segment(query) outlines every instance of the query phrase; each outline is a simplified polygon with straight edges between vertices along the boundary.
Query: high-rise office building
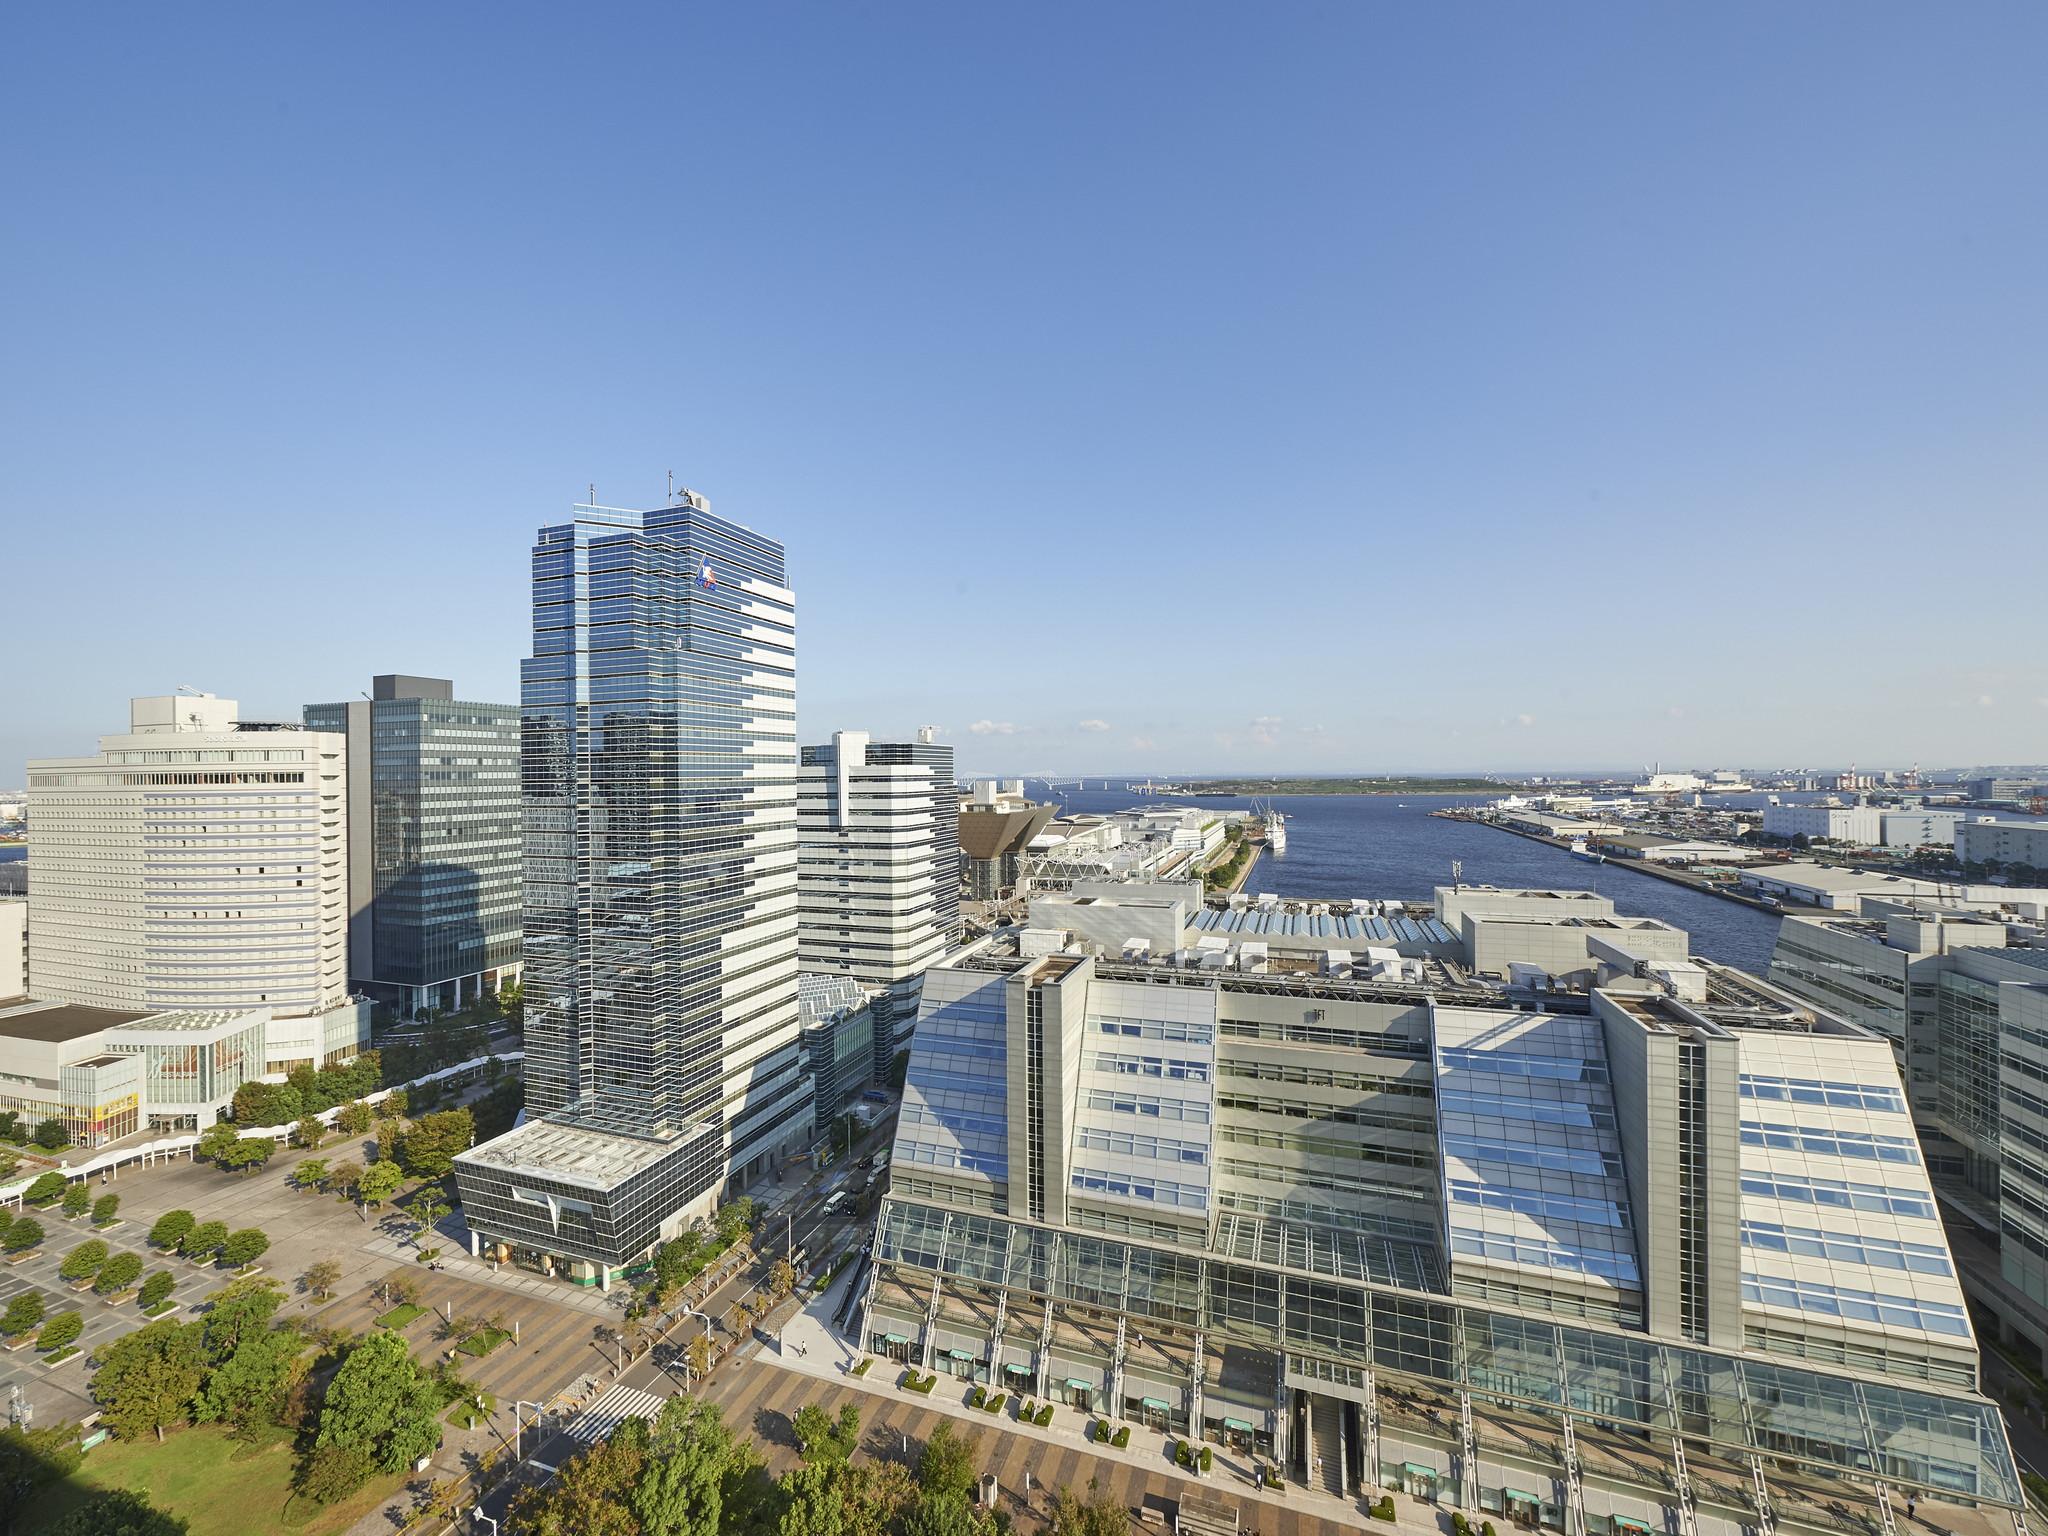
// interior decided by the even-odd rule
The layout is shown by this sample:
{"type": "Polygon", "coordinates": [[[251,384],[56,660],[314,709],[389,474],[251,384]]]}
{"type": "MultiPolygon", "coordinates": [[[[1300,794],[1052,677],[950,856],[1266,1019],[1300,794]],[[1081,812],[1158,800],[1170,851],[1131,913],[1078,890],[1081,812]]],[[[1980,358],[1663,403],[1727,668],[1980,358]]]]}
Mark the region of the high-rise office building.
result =
{"type": "Polygon", "coordinates": [[[951,747],[937,744],[928,727],[911,743],[874,743],[862,732],[838,731],[829,744],[802,748],[799,788],[800,960],[804,971],[850,976],[879,995],[875,1031],[876,1073],[884,1076],[914,1029],[921,978],[959,938],[959,813],[951,747]]]}
{"type": "Polygon", "coordinates": [[[130,731],[101,738],[98,756],[31,761],[29,797],[37,835],[29,920],[30,994],[41,1000],[136,1012],[266,1011],[265,1068],[276,1071],[349,1059],[368,1044],[369,1004],[351,993],[348,974],[347,789],[345,743],[339,735],[240,719],[236,701],[198,694],[132,699],[130,731]]]}
{"type": "Polygon", "coordinates": [[[429,1008],[452,1012],[517,977],[520,956],[523,831],[520,797],[520,726],[517,706],[456,700],[451,681],[381,674],[367,699],[305,706],[306,726],[346,737],[349,805],[350,976],[363,993],[410,1018],[429,1008]]]}
{"type": "Polygon", "coordinates": [[[644,512],[580,505],[569,523],[542,529],[532,554],[533,650],[522,680],[522,791],[526,820],[524,944],[528,1123],[458,1158],[457,1174],[473,1239],[513,1261],[599,1283],[810,1135],[810,1102],[799,1071],[794,607],[780,544],[711,514],[704,499],[686,491],[678,504],[644,512]]]}
{"type": "Polygon", "coordinates": [[[1275,1459],[1287,1477],[1336,1494],[1383,1487],[1568,1536],[1894,1531],[1907,1496],[1942,1529],[1992,1536],[2024,1502],[1998,1408],[1979,1388],[1977,1343],[1888,1041],[1710,961],[1653,959],[1665,936],[1524,892],[1507,896],[1496,938],[1528,958],[1554,947],[1529,930],[1552,924],[1567,936],[1548,986],[1488,982],[1452,927],[1294,903],[1270,912],[1208,908],[1184,918],[1176,953],[1215,938],[1200,963],[1126,961],[1114,933],[1072,936],[1077,951],[1031,957],[1011,941],[927,976],[860,1329],[866,1349],[938,1373],[1275,1459]]]}

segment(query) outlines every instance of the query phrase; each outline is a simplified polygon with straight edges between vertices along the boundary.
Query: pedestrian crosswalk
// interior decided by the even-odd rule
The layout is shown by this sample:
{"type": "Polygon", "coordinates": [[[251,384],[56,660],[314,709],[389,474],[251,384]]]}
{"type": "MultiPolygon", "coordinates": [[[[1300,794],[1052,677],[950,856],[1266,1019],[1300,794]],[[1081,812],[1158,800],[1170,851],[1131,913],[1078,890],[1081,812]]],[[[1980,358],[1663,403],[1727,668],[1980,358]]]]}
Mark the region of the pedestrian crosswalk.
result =
{"type": "Polygon", "coordinates": [[[650,1393],[622,1385],[615,1385],[569,1424],[564,1433],[583,1446],[593,1445],[609,1436],[614,1429],[627,1418],[638,1417],[651,1421],[658,1416],[664,1400],[650,1393]]]}

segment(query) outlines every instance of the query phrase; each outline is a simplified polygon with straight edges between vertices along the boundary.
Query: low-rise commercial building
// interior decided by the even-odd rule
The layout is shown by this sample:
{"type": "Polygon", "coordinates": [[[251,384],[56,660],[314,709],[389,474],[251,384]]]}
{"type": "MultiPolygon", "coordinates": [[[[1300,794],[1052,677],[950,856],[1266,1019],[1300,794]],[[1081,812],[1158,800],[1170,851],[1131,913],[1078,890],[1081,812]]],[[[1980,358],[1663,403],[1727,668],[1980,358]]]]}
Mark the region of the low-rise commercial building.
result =
{"type": "Polygon", "coordinates": [[[0,1109],[14,1110],[30,1128],[49,1118],[60,1120],[73,1144],[94,1148],[146,1130],[184,1131],[206,1129],[226,1110],[239,1086],[263,1075],[268,1012],[256,1010],[145,1012],[46,1002],[27,1002],[0,1009],[0,1109]]]}

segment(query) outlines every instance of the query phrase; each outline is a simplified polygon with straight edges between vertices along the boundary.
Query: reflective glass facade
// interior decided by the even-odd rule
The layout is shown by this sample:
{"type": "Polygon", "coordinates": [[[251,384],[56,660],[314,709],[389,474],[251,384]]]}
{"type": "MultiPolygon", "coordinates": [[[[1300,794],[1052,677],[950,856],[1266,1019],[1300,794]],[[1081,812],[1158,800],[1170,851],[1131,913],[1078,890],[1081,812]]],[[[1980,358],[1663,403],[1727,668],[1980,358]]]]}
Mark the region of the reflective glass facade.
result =
{"type": "MultiPolygon", "coordinates": [[[[604,1133],[676,1147],[685,1166],[661,1170],[679,1209],[808,1129],[809,1104],[798,1075],[793,604],[780,545],[712,514],[687,493],[683,504],[644,512],[578,506],[573,522],[541,530],[532,555],[533,655],[523,666],[521,791],[525,818],[524,952],[528,1112],[604,1133]]],[[[553,1232],[544,1220],[529,1236],[543,1246],[553,1232]]]]}
{"type": "Polygon", "coordinates": [[[352,824],[351,836],[366,844],[352,851],[352,920],[351,967],[355,980],[386,1001],[409,1001],[411,992],[517,966],[521,951],[523,830],[520,799],[520,715],[516,706],[431,697],[380,697],[359,703],[308,705],[303,713],[310,728],[348,733],[352,784],[352,822],[367,810],[368,829],[352,824]]]}

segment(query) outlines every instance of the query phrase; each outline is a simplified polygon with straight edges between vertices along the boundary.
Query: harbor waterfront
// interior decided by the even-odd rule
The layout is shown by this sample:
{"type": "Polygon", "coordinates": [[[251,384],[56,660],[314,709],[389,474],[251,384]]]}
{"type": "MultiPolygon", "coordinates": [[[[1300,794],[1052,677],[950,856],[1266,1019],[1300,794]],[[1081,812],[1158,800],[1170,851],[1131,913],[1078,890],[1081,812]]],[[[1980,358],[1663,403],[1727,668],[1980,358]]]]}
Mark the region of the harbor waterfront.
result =
{"type": "MultiPolygon", "coordinates": [[[[1290,897],[1345,899],[1366,895],[1427,902],[1436,886],[1451,882],[1453,860],[1461,864],[1463,881],[1512,888],[1565,888],[1597,891],[1631,913],[1660,919],[1690,932],[1697,952],[1723,964],[1760,974],[1767,971],[1780,920],[1769,914],[1612,865],[1573,860],[1564,846],[1549,847],[1481,825],[1432,816],[1444,808],[1484,805],[1488,797],[1469,795],[1264,795],[1257,797],[1206,797],[1190,803],[1222,811],[1269,804],[1287,817],[1288,843],[1285,854],[1261,853],[1243,888],[1254,894],[1270,892],[1290,897]]],[[[1057,792],[1062,814],[1115,812],[1142,802],[1120,782],[1116,788],[1057,792]]]]}

